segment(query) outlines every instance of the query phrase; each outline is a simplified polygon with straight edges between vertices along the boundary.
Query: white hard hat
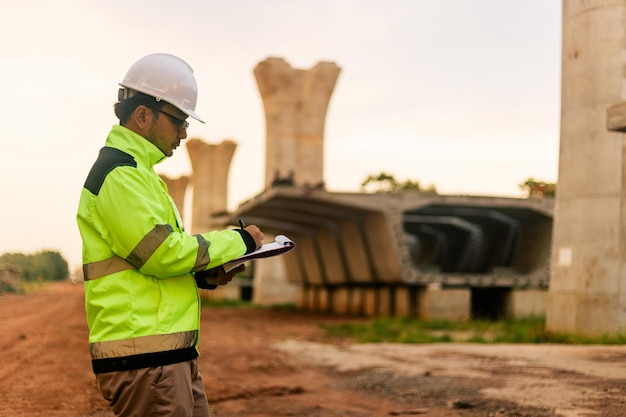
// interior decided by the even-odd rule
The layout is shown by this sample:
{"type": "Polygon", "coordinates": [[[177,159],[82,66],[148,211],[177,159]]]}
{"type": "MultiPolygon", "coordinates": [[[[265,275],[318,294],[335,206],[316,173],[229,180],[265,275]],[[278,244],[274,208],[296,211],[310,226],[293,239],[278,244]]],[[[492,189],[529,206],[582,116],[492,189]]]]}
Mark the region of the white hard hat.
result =
{"type": "Polygon", "coordinates": [[[164,100],[198,121],[205,123],[195,112],[197,97],[197,84],[191,67],[183,60],[173,55],[162,53],[156,53],[141,58],[129,69],[120,85],[124,88],[119,100],[130,97],[134,94],[132,90],[146,94],[160,100],[164,100]]]}

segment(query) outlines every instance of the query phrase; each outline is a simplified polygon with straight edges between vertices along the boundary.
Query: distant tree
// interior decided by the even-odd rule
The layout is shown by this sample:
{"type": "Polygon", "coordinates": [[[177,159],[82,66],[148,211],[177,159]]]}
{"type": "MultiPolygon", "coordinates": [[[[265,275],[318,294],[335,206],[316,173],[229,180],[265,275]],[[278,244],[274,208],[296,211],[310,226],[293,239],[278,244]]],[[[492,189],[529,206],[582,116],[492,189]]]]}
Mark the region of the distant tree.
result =
{"type": "Polygon", "coordinates": [[[69,275],[69,269],[66,261],[59,252],[53,251],[43,251],[34,255],[34,261],[36,261],[40,267],[41,276],[43,276],[46,280],[57,281],[68,279],[69,275]]]}
{"type": "Polygon", "coordinates": [[[410,179],[400,183],[392,174],[382,172],[377,175],[370,175],[361,183],[361,189],[365,192],[369,191],[370,192],[390,192],[413,191],[431,192],[436,193],[436,189],[434,185],[431,185],[425,189],[421,187],[420,181],[410,180],[410,179]]]}
{"type": "Polygon", "coordinates": [[[381,174],[375,175],[370,175],[362,182],[361,187],[364,192],[372,183],[376,185],[372,187],[374,192],[386,192],[384,191],[392,192],[396,190],[398,186],[398,183],[394,176],[383,172],[379,173],[381,174]]]}
{"type": "Polygon", "coordinates": [[[556,184],[542,181],[536,180],[530,176],[524,183],[518,185],[520,189],[526,192],[526,198],[533,198],[554,197],[556,192],[556,184]]]}
{"type": "Polygon", "coordinates": [[[28,255],[20,253],[7,253],[0,255],[0,265],[12,265],[17,267],[21,270],[20,279],[24,281],[59,281],[68,279],[69,275],[68,263],[59,252],[46,250],[37,253],[28,255]]]}
{"type": "Polygon", "coordinates": [[[22,253],[6,253],[0,256],[0,265],[5,265],[15,267],[21,271],[20,278],[22,280],[27,280],[28,275],[29,274],[25,273],[24,266],[29,264],[28,256],[22,253]]]}

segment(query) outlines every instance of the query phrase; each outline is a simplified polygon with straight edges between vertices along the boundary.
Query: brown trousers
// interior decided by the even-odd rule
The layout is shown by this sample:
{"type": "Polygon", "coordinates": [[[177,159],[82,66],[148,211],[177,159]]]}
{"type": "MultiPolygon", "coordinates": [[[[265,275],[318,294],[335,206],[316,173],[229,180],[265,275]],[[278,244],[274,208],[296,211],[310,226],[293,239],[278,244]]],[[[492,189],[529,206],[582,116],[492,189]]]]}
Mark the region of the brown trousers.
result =
{"type": "Polygon", "coordinates": [[[101,394],[108,402],[115,415],[119,417],[210,417],[209,408],[202,379],[198,367],[198,358],[189,361],[163,366],[124,371],[95,374],[101,394]]]}

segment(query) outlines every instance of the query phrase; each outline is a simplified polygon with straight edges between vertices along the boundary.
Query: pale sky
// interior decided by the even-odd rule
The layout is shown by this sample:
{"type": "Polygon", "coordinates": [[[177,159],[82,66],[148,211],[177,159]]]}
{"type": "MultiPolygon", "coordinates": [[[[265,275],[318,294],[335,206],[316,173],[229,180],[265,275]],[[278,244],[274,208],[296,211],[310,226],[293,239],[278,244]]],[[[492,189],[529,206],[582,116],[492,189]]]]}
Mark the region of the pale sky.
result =
{"type": "MultiPolygon", "coordinates": [[[[518,185],[528,178],[557,182],[560,111],[561,0],[233,0],[226,1],[102,0],[0,0],[0,91],[3,99],[0,103],[0,178],[2,227],[0,252],[32,253],[44,249],[60,251],[74,269],[80,265],[81,240],[74,220],[79,196],[85,178],[112,125],[118,123],[111,108],[117,97],[118,83],[135,60],[154,52],[174,53],[194,68],[199,90],[196,112],[207,121],[205,125],[192,121],[187,134],[214,144],[230,138],[238,143],[229,178],[229,204],[231,209],[263,189],[265,136],[264,110],[252,70],[267,57],[282,57],[295,68],[307,69],[321,61],[332,61],[342,68],[329,105],[325,131],[325,182],[329,191],[358,191],[366,176],[386,171],[400,180],[416,180],[425,186],[434,184],[440,194],[523,196],[518,185]]],[[[185,145],[156,170],[173,178],[191,172],[185,145]]]]}

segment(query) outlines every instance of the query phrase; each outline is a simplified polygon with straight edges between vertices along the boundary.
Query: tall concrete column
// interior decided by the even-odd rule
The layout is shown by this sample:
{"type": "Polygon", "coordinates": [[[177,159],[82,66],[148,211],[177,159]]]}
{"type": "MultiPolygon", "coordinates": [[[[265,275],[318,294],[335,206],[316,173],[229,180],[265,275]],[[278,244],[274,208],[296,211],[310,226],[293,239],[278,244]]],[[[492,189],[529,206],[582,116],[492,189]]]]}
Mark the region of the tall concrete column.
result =
{"type": "Polygon", "coordinates": [[[267,58],[255,67],[254,72],[265,109],[266,123],[266,146],[265,187],[270,188],[277,180],[299,186],[306,185],[316,187],[323,184],[323,148],[324,128],[327,109],[340,69],[337,65],[331,62],[320,62],[308,70],[293,69],[283,58],[267,58]]]}
{"type": "Polygon", "coordinates": [[[593,335],[626,331],[626,175],[624,164],[624,144],[619,133],[608,132],[606,121],[607,108],[625,98],[625,53],[624,0],[590,0],[582,1],[564,0],[562,20],[562,72],[561,127],[558,186],[556,194],[551,259],[551,274],[547,310],[547,326],[548,330],[571,332],[593,335]]]}
{"type": "Polygon", "coordinates": [[[185,197],[187,189],[189,182],[189,176],[182,176],[178,178],[170,178],[165,175],[159,175],[167,185],[169,194],[172,198],[176,206],[183,221],[185,221],[184,216],[184,212],[185,204],[184,206],[185,197]]]}
{"type": "Polygon", "coordinates": [[[227,213],[227,203],[228,177],[231,163],[237,144],[229,139],[217,144],[209,144],[199,139],[191,139],[186,141],[186,145],[192,168],[191,182],[193,187],[192,220],[192,233],[203,233],[224,226],[218,218],[227,213]]]}

